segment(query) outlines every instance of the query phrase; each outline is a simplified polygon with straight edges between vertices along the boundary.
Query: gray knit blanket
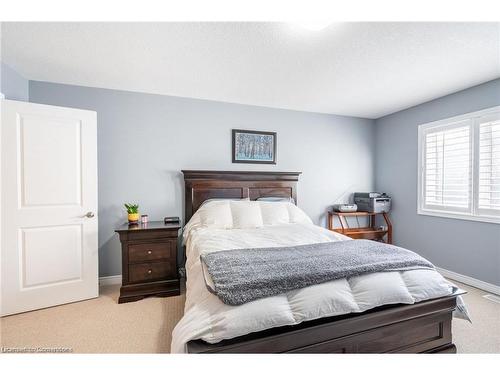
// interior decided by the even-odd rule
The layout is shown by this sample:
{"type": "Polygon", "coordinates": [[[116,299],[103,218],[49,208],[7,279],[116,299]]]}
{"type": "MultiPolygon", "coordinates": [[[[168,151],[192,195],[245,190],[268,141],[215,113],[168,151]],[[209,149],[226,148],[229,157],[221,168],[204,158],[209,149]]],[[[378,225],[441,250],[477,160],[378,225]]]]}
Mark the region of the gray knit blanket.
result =
{"type": "Polygon", "coordinates": [[[228,305],[240,305],[257,299],[280,294],[293,290],[338,279],[370,273],[386,271],[407,270],[421,268],[434,269],[433,265],[425,259],[409,250],[399,247],[369,240],[350,240],[346,241],[319,243],[306,245],[283,247],[243,249],[226,250],[201,254],[201,258],[204,278],[208,289],[228,305]],[[206,270],[209,274],[213,283],[213,288],[207,281],[206,270]]]}

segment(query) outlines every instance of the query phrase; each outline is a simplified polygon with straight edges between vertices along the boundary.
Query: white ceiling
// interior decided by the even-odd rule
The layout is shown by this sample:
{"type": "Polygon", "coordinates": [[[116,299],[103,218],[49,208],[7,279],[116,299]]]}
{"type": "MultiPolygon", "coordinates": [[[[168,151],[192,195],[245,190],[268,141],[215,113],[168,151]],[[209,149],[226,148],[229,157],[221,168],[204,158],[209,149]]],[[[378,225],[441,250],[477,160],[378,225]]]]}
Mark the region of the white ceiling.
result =
{"type": "Polygon", "coordinates": [[[2,23],[2,59],[27,79],[170,95],[281,108],[376,118],[493,79],[500,77],[500,23],[349,23],[333,24],[321,31],[309,31],[286,23],[2,23]]]}

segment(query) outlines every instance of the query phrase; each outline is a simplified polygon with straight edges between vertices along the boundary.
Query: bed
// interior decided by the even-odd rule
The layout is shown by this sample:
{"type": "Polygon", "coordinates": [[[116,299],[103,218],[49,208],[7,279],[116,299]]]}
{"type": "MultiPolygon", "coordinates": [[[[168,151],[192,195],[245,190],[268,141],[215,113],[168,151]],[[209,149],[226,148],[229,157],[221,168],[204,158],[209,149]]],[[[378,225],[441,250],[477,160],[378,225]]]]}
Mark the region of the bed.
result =
{"type": "Polygon", "coordinates": [[[286,294],[264,298],[238,306],[227,306],[208,290],[199,261],[201,251],[253,247],[268,245],[276,246],[327,241],[348,240],[343,236],[300,220],[300,211],[296,222],[255,229],[231,230],[196,227],[196,214],[204,202],[215,199],[248,199],[252,201],[266,197],[292,198],[297,204],[297,186],[300,172],[285,172],[183,171],[185,184],[185,220],[188,225],[185,234],[187,259],[186,266],[187,277],[185,314],[172,333],[171,353],[455,353],[456,349],[452,341],[451,320],[462,292],[447,282],[435,271],[419,270],[368,275],[348,281],[338,280],[286,294]],[[351,297],[357,298],[353,303],[349,303],[351,297]]]}

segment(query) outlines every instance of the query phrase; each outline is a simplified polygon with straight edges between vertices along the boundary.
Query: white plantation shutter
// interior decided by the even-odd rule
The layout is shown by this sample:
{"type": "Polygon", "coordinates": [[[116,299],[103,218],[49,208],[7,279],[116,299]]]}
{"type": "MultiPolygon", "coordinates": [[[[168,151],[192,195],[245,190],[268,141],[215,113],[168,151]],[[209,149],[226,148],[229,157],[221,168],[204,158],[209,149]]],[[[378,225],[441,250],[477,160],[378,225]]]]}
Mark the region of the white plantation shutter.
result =
{"type": "Polygon", "coordinates": [[[500,106],[426,124],[420,125],[418,130],[419,138],[418,213],[428,215],[492,222],[500,224],[500,106]]]}
{"type": "Polygon", "coordinates": [[[424,207],[449,211],[468,212],[471,206],[472,174],[472,157],[471,146],[472,135],[471,120],[455,123],[428,129],[424,134],[424,207]]]}
{"type": "Polygon", "coordinates": [[[478,212],[486,214],[500,214],[500,114],[494,114],[496,115],[484,116],[478,119],[479,133],[479,138],[478,167],[479,171],[478,186],[478,195],[477,204],[478,212]]]}

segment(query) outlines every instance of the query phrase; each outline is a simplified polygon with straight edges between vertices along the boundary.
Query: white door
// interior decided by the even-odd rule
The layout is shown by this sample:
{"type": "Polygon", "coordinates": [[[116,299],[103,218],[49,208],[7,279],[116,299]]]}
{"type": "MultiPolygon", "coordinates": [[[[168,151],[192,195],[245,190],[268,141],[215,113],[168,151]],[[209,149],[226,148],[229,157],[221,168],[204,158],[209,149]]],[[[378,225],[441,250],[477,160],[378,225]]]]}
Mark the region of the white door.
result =
{"type": "Polygon", "coordinates": [[[97,190],[97,165],[96,112],[6,100],[0,100],[2,105],[1,142],[1,280],[1,316],[92,298],[98,296],[97,190]]]}

